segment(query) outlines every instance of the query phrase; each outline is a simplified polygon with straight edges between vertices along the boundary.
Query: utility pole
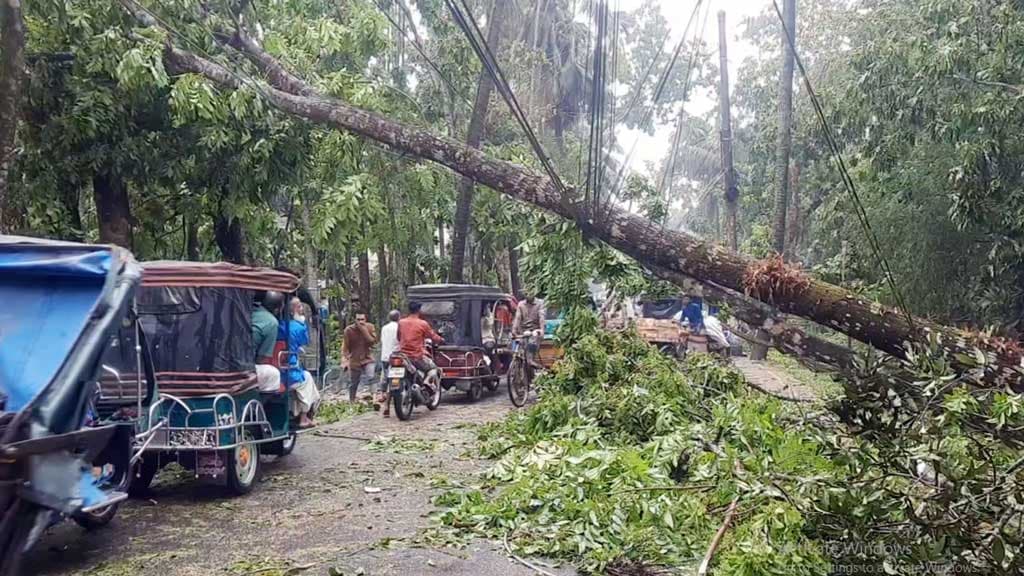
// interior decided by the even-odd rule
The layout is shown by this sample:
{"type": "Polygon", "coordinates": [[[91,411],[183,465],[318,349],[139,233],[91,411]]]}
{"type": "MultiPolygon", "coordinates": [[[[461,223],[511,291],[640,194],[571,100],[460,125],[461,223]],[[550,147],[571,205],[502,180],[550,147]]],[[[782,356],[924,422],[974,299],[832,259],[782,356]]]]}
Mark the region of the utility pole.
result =
{"type": "Polygon", "coordinates": [[[726,15],[724,10],[718,12],[719,49],[720,57],[720,84],[719,89],[720,113],[721,155],[725,201],[726,205],[725,234],[727,244],[731,251],[738,252],[737,226],[737,206],[739,193],[735,180],[733,161],[729,83],[729,79],[727,63],[726,15]]]}
{"type": "Polygon", "coordinates": [[[792,102],[794,67],[794,51],[796,40],[796,0],[783,0],[783,25],[785,29],[781,31],[781,39],[783,50],[783,58],[779,89],[779,128],[777,144],[776,177],[778,187],[776,191],[774,206],[773,249],[779,256],[783,255],[785,250],[786,224],[788,208],[789,168],[792,143],[792,102]],[[789,41],[790,36],[793,40],[793,46],[789,41]]]}

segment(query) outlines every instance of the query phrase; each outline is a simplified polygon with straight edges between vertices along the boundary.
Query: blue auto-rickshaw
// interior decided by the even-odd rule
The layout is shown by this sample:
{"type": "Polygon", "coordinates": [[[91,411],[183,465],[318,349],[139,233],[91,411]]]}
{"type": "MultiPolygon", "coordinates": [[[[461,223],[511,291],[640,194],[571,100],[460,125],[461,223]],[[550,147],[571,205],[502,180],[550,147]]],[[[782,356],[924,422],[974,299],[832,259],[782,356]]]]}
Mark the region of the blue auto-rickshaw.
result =
{"type": "MultiPolygon", "coordinates": [[[[156,429],[151,441],[142,446],[142,459],[132,483],[132,493],[143,493],[161,467],[174,461],[201,478],[223,482],[235,494],[249,493],[259,477],[260,453],[284,456],[294,449],[298,431],[291,415],[291,394],[283,389],[276,394],[258,391],[251,323],[254,299],[267,290],[291,295],[299,288],[299,279],[287,272],[222,263],[170,262],[144,262],[142,284],[137,300],[142,330],[151,348],[158,392],[146,406],[143,419],[156,429]]],[[[277,356],[279,369],[286,371],[298,361],[297,355],[284,352],[277,356]]],[[[289,306],[284,306],[279,320],[287,323],[289,306]]]]}
{"type": "MultiPolygon", "coordinates": [[[[104,355],[121,330],[131,332],[134,328],[132,301],[142,273],[129,252],[115,247],[85,245],[0,235],[0,355],[0,576],[17,575],[22,555],[31,548],[46,528],[66,516],[89,528],[108,523],[127,494],[135,442],[146,437],[136,437],[134,416],[126,413],[115,419],[103,414],[97,405],[101,397],[97,382],[101,374],[117,370],[104,364],[104,355]]],[[[152,389],[152,382],[139,377],[131,386],[136,396],[144,399],[152,389]]],[[[140,348],[131,346],[137,374],[142,375],[140,348]]]]}

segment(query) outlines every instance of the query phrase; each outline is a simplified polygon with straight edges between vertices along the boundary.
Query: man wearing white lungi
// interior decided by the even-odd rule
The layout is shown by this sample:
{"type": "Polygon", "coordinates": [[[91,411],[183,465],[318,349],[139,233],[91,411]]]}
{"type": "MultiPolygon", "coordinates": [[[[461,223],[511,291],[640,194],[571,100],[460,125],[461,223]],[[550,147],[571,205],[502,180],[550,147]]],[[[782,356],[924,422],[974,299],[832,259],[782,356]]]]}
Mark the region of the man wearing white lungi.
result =
{"type": "Polygon", "coordinates": [[[297,298],[292,298],[291,305],[292,319],[281,323],[278,339],[287,341],[289,353],[288,363],[289,367],[286,371],[286,385],[293,395],[292,413],[299,418],[299,428],[308,428],[316,425],[312,419],[311,414],[319,403],[320,395],[311,374],[302,368],[299,359],[299,352],[309,341],[309,333],[306,324],[301,301],[297,298]]]}

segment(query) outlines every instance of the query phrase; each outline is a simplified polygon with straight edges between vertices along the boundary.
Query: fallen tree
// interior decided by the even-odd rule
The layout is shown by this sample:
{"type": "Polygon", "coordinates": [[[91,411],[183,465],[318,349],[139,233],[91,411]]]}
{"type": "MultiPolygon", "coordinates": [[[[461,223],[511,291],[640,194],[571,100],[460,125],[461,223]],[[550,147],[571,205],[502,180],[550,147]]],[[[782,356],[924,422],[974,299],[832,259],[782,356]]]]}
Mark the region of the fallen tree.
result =
{"type": "MultiPolygon", "coordinates": [[[[670,231],[647,219],[610,205],[596,211],[573,189],[561,189],[549,177],[523,166],[494,158],[458,142],[389,119],[326,96],[288,70],[247,34],[240,18],[234,41],[228,43],[266,77],[266,83],[249,79],[217,63],[175,46],[168,33],[163,53],[164,64],[171,72],[199,74],[223,89],[234,90],[252,84],[274,108],[316,124],[352,132],[402,152],[437,163],[504,194],[575,222],[586,234],[603,241],[650,268],[691,277],[737,294],[745,294],[789,314],[800,316],[843,333],[898,358],[907,358],[911,343],[925,344],[936,337],[958,369],[980,380],[998,377],[1018,390],[1024,390],[1021,350],[1016,344],[998,338],[974,335],[907,315],[811,277],[776,260],[756,261],[678,231],[670,231]]],[[[158,20],[135,0],[120,0],[123,6],[144,26],[160,27],[158,20]]],[[[799,334],[788,332],[790,341],[799,334]]]]}

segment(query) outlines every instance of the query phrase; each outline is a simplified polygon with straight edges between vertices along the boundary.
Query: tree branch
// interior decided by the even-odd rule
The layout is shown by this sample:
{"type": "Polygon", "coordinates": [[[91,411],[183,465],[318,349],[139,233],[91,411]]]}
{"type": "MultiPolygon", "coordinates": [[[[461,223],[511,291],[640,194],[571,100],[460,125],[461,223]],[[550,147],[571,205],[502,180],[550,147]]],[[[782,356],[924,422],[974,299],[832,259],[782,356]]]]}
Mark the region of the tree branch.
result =
{"type": "MultiPolygon", "coordinates": [[[[583,233],[599,239],[648,267],[659,268],[710,282],[737,293],[744,293],[789,314],[798,315],[841,332],[899,358],[907,358],[907,342],[927,342],[930,335],[938,334],[955,367],[979,380],[999,378],[1024,391],[1021,349],[997,339],[983,339],[921,319],[908,319],[903,314],[791,269],[774,269],[713,244],[706,243],[686,233],[668,230],[646,219],[616,207],[597,220],[574,188],[563,193],[547,176],[520,165],[492,157],[454,141],[323,96],[306,83],[290,75],[267,74],[272,86],[241,80],[224,67],[168,44],[164,53],[165,65],[175,70],[200,74],[225,88],[239,88],[243,83],[256,85],[274,108],[314,123],[353,133],[393,148],[435,162],[517,200],[525,202],[575,222],[583,233]],[[968,361],[975,347],[984,351],[991,362],[983,371],[968,361]]],[[[781,334],[799,348],[805,338],[789,330],[781,334]]],[[[142,8],[133,0],[120,0],[135,14],[142,8]]],[[[146,13],[135,16],[144,24],[154,19],[146,13]]],[[[281,65],[270,57],[263,65],[281,65]]]]}

